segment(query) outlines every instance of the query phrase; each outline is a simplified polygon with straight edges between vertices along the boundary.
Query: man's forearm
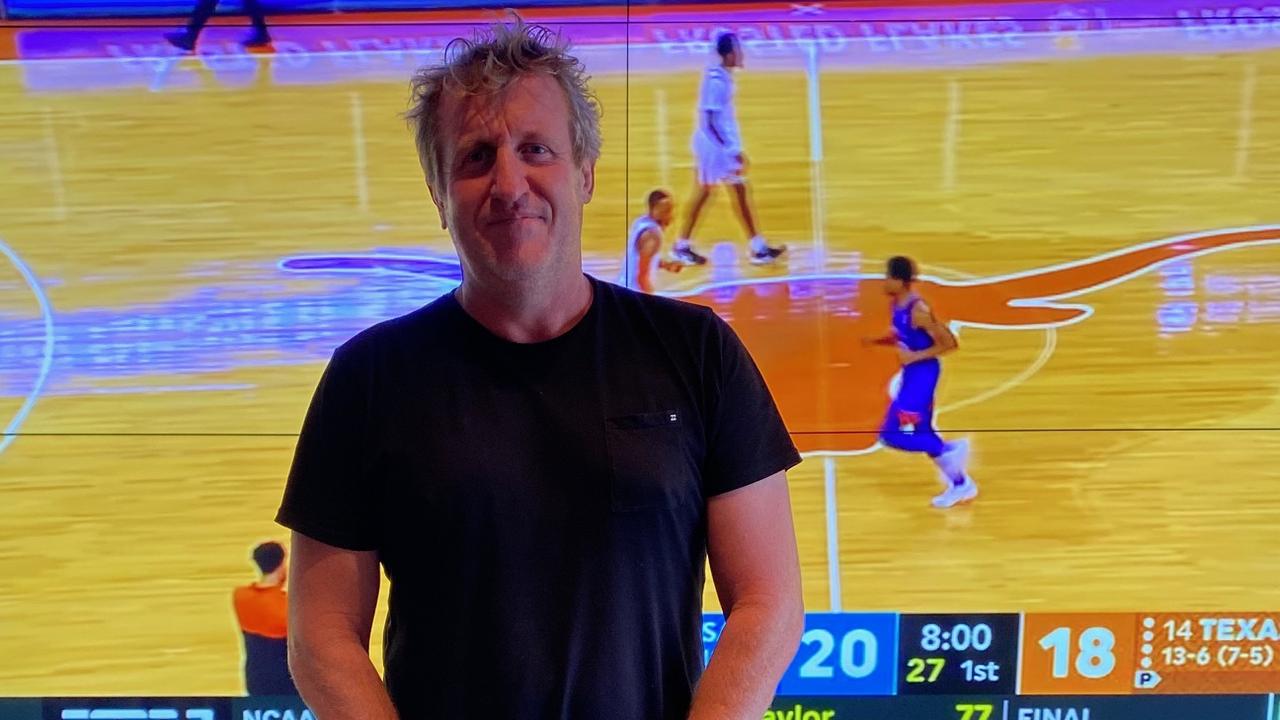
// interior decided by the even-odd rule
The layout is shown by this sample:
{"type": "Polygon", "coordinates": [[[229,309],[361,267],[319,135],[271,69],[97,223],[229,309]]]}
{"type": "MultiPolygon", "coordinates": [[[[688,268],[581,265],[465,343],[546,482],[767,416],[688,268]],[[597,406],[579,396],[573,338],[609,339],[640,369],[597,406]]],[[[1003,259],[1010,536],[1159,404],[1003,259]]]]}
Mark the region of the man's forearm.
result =
{"type": "Polygon", "coordinates": [[[318,720],[399,720],[383,682],[372,663],[365,648],[354,642],[333,642],[317,646],[290,647],[290,669],[299,692],[318,720]]]}
{"type": "Polygon", "coordinates": [[[778,683],[797,651],[803,629],[803,608],[798,606],[781,607],[765,603],[752,603],[743,601],[730,612],[710,663],[695,693],[689,720],[760,720],[772,700],[778,683]]]}
{"type": "Polygon", "coordinates": [[[955,350],[958,346],[954,344],[935,344],[934,346],[918,352],[914,353],[917,362],[930,359],[936,358],[955,350]]]}
{"type": "Polygon", "coordinates": [[[889,333],[873,339],[872,343],[876,345],[888,346],[897,345],[899,341],[898,335],[895,333],[889,333]]]}

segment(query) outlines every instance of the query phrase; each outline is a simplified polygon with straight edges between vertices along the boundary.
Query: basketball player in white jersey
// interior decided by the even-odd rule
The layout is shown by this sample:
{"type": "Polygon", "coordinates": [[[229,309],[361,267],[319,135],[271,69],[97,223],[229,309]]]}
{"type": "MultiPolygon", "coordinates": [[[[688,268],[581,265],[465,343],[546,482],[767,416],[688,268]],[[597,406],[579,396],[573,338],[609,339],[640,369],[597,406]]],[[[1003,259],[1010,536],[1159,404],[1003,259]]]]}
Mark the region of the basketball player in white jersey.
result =
{"type": "Polygon", "coordinates": [[[688,265],[700,265],[706,263],[706,257],[694,251],[690,238],[701,213],[714,187],[723,184],[730,188],[741,220],[750,237],[749,258],[753,264],[766,264],[774,261],[785,252],[785,246],[770,247],[758,230],[747,191],[745,172],[747,160],[742,148],[734,104],[734,82],[731,69],[744,65],[743,48],[735,35],[726,32],[717,37],[715,46],[720,61],[707,68],[702,82],[692,143],[696,167],[696,186],[684,225],[672,251],[672,258],[688,265]]]}
{"type": "Polygon", "coordinates": [[[674,202],[669,192],[661,189],[656,189],[649,193],[647,200],[647,213],[637,218],[630,227],[627,243],[627,255],[623,270],[622,285],[650,294],[654,291],[653,276],[655,267],[677,273],[684,266],[677,261],[660,259],[660,252],[665,228],[669,226],[674,216],[674,202]]]}

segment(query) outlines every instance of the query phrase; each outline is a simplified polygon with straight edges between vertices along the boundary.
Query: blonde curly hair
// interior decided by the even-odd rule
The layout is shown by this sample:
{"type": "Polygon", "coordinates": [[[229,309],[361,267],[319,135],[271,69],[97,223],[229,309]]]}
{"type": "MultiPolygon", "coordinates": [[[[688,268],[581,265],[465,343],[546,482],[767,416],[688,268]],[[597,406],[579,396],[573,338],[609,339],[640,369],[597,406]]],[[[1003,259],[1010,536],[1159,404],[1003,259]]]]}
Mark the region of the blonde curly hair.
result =
{"type": "Polygon", "coordinates": [[[500,92],[518,78],[539,73],[553,76],[565,92],[570,112],[570,131],[574,161],[580,163],[598,160],[601,150],[600,103],[588,87],[588,76],[582,63],[568,52],[569,44],[560,34],[542,26],[527,24],[513,11],[514,22],[492,24],[487,35],[455,39],[445,47],[443,63],[418,69],[411,82],[411,106],[405,115],[413,131],[420,162],[428,184],[434,188],[440,188],[441,173],[439,108],[445,91],[465,95],[493,94],[500,92]]]}

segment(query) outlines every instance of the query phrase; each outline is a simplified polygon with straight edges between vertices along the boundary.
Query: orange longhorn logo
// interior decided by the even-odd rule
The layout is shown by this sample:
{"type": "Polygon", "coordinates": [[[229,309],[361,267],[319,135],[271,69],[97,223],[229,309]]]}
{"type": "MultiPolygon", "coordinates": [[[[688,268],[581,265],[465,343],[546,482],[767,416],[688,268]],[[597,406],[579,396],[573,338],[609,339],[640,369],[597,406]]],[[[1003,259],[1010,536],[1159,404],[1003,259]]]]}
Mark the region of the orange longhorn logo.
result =
{"type": "MultiPolygon", "coordinates": [[[[764,374],[801,452],[856,452],[870,450],[878,443],[877,433],[890,402],[888,386],[899,369],[895,353],[861,346],[861,338],[882,335],[889,327],[890,307],[881,276],[827,274],[762,280],[735,280],[672,295],[711,308],[728,321],[746,344],[764,374]]],[[[1089,318],[1094,310],[1086,305],[1061,301],[1124,282],[1169,262],[1238,247],[1280,243],[1280,226],[1189,234],[1067,263],[1003,276],[961,281],[922,277],[915,290],[955,327],[971,326],[1015,330],[1057,328],[1089,318]]]]}

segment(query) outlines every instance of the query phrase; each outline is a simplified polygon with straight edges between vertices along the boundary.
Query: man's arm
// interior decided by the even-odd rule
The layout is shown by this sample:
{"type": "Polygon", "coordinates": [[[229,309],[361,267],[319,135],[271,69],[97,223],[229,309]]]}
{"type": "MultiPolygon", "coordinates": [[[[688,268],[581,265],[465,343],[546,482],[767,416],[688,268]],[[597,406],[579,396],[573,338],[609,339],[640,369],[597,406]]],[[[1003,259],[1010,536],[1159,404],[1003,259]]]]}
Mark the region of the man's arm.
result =
{"type": "Polygon", "coordinates": [[[938,321],[928,306],[922,301],[916,303],[912,311],[912,322],[914,326],[927,332],[933,340],[933,346],[923,351],[911,352],[904,352],[903,365],[937,357],[958,349],[958,340],[948,326],[938,321]]]}
{"type": "Polygon", "coordinates": [[[716,142],[722,146],[727,146],[727,141],[720,132],[717,125],[717,111],[709,109],[705,111],[705,126],[716,142]]]}
{"type": "Polygon", "coordinates": [[[896,331],[892,331],[880,336],[863,338],[862,343],[865,346],[892,346],[898,344],[898,337],[896,331]]]}
{"type": "Polygon", "coordinates": [[[344,550],[315,540],[295,531],[292,535],[290,569],[288,647],[289,666],[296,685],[305,702],[320,720],[396,720],[397,714],[384,685],[368,655],[371,628],[379,590],[379,564],[376,552],[344,550]]]}
{"type": "Polygon", "coordinates": [[[727,620],[714,654],[694,696],[690,720],[760,720],[772,700],[778,683],[797,651],[803,630],[804,614],[799,563],[785,471],[755,483],[711,498],[708,503],[708,543],[710,563],[716,590],[727,620]]]}

